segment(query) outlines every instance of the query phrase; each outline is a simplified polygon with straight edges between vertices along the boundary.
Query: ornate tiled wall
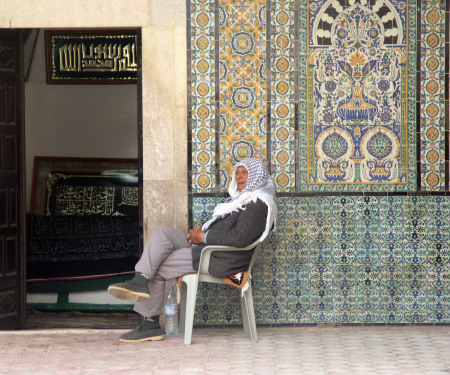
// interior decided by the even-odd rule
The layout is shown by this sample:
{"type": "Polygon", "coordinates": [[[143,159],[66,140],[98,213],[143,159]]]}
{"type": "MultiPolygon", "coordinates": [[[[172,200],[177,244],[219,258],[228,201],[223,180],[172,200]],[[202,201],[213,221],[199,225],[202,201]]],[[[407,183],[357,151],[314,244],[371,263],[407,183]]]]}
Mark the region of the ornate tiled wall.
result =
{"type": "Polygon", "coordinates": [[[192,138],[191,155],[192,179],[197,191],[205,191],[215,184],[215,125],[215,59],[215,23],[214,0],[200,1],[197,7],[193,7],[190,17],[191,21],[191,27],[187,34],[191,37],[188,41],[190,45],[190,64],[188,73],[191,77],[190,105],[192,109],[191,116],[191,127],[192,138]]]}
{"type": "Polygon", "coordinates": [[[219,13],[220,17],[219,24],[220,41],[219,60],[220,98],[219,96],[220,114],[220,185],[222,189],[226,189],[231,169],[236,160],[240,160],[247,157],[266,158],[266,119],[267,115],[266,66],[266,13],[265,0],[252,0],[250,1],[220,1],[219,13]]]}
{"type": "MultiPolygon", "coordinates": [[[[190,105],[190,133],[192,149],[191,180],[194,194],[226,190],[230,170],[236,161],[251,156],[267,160],[280,192],[413,191],[417,186],[416,109],[417,0],[299,0],[193,0],[189,3],[190,105]]],[[[428,150],[423,155],[425,187],[436,187],[443,179],[436,169],[442,170],[443,161],[441,125],[435,126],[443,114],[443,86],[437,83],[443,71],[443,5],[437,1],[423,4],[431,9],[423,19],[423,53],[427,63],[423,65],[422,74],[427,83],[421,91],[423,102],[429,103],[423,116],[424,130],[421,139],[428,150]]]]}
{"type": "Polygon", "coordinates": [[[421,41],[423,63],[421,67],[421,78],[422,82],[421,97],[421,142],[422,146],[421,153],[421,163],[422,167],[421,180],[422,189],[439,191],[445,189],[445,85],[445,42],[441,39],[445,37],[445,1],[433,1],[423,2],[422,32],[421,41]]]}
{"type": "Polygon", "coordinates": [[[295,191],[295,157],[296,153],[295,140],[295,88],[296,84],[295,53],[295,38],[291,38],[295,33],[295,21],[294,0],[271,3],[271,57],[271,102],[273,110],[271,114],[271,151],[272,175],[280,191],[295,191]]]}
{"type": "Polygon", "coordinates": [[[300,191],[391,191],[410,190],[415,188],[415,116],[416,42],[415,38],[416,10],[415,0],[403,1],[319,1],[309,0],[307,11],[308,43],[306,49],[298,52],[306,55],[307,61],[306,85],[298,88],[307,108],[307,122],[299,126],[305,128],[300,146],[301,153],[300,162],[307,166],[300,171],[300,191]]]}
{"type": "MultiPolygon", "coordinates": [[[[254,298],[257,322],[261,324],[338,322],[347,323],[450,323],[450,284],[448,280],[450,267],[450,196],[347,196],[286,197],[278,198],[279,213],[277,231],[272,234],[256,264],[253,274],[254,298]]],[[[239,303],[236,291],[224,286],[208,286],[199,289],[196,316],[196,324],[239,324],[239,303]]],[[[200,224],[205,220],[215,205],[223,198],[194,198],[194,224],[200,224]]]]}
{"type": "MultiPolygon", "coordinates": [[[[448,118],[448,87],[444,86],[447,74],[445,20],[448,16],[445,1],[387,0],[188,0],[190,73],[189,124],[191,145],[189,207],[191,226],[207,220],[215,205],[224,199],[230,171],[236,161],[251,155],[266,160],[279,192],[278,230],[271,235],[254,271],[254,298],[258,324],[320,323],[450,323],[449,300],[449,254],[450,196],[448,192],[448,118]]],[[[233,324],[239,322],[239,307],[235,291],[219,286],[199,289],[196,324],[233,324]]]]}

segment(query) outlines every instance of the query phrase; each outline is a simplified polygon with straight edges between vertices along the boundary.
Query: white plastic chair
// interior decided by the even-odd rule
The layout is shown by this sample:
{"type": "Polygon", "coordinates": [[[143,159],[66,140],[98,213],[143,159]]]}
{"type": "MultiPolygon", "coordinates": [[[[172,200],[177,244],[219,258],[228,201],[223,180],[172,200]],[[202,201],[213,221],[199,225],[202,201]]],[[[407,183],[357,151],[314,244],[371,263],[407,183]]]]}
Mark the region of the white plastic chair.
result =
{"type": "Polygon", "coordinates": [[[273,223],[272,216],[269,208],[266,230],[260,238],[252,244],[244,248],[237,248],[225,246],[208,245],[202,251],[199,264],[199,269],[198,273],[184,275],[181,279],[181,290],[180,311],[179,332],[184,334],[184,343],[189,346],[191,343],[197,292],[199,282],[226,284],[222,279],[210,275],[208,271],[211,253],[217,251],[243,251],[255,248],[249,267],[248,287],[244,288],[235,288],[240,294],[240,303],[242,320],[245,333],[250,333],[251,342],[257,342],[257,335],[255,317],[253,303],[253,298],[251,282],[251,273],[253,265],[262,246],[262,243],[269,233],[273,223]]]}

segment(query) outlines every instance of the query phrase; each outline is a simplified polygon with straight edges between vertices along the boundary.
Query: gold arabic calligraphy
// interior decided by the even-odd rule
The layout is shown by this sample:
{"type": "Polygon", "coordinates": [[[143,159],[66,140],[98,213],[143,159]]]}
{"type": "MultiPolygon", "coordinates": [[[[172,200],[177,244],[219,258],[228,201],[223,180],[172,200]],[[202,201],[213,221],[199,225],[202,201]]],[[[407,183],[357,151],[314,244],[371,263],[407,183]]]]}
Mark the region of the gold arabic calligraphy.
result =
{"type": "Polygon", "coordinates": [[[124,72],[137,71],[136,54],[136,43],[130,43],[123,45],[119,43],[101,43],[97,45],[93,43],[68,43],[59,48],[60,66],[60,71],[97,72],[103,71],[114,72],[124,72]]]}

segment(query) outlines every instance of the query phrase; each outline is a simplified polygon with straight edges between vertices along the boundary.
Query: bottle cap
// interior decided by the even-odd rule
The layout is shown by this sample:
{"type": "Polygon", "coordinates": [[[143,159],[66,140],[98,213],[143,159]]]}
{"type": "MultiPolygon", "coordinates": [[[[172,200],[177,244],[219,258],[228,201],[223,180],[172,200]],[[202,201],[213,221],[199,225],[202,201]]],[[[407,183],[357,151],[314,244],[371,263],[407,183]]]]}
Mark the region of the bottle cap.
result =
{"type": "Polygon", "coordinates": [[[170,284],[169,289],[174,289],[174,287],[175,286],[171,285],[170,284]]]}

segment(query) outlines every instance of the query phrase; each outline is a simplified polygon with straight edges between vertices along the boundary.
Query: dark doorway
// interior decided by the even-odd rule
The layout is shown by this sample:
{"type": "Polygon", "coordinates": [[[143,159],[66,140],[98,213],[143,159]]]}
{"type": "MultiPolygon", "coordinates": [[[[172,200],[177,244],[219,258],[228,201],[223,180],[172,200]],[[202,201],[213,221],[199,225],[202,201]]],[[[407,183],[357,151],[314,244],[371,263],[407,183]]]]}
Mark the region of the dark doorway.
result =
{"type": "MultiPolygon", "coordinates": [[[[14,329],[27,328],[26,321],[30,314],[27,310],[26,271],[26,234],[27,195],[27,186],[33,183],[26,174],[26,155],[28,151],[26,144],[26,135],[29,124],[24,124],[27,118],[25,114],[26,90],[24,82],[30,73],[31,62],[24,52],[25,41],[34,36],[30,29],[20,30],[12,30],[0,29],[0,329],[14,329]]],[[[136,127],[137,131],[133,133],[137,140],[137,156],[139,163],[139,216],[140,232],[139,245],[142,252],[143,232],[142,185],[142,82],[141,69],[138,69],[138,83],[134,85],[137,92],[136,99],[136,127]]],[[[141,45],[140,29],[138,31],[138,45],[141,45]]],[[[139,51],[139,66],[141,66],[141,56],[139,51]]]]}
{"type": "Polygon", "coordinates": [[[24,232],[24,181],[23,160],[24,150],[23,127],[23,105],[22,30],[0,30],[0,329],[18,329],[22,327],[25,321],[26,305],[25,301],[24,232]]]}

